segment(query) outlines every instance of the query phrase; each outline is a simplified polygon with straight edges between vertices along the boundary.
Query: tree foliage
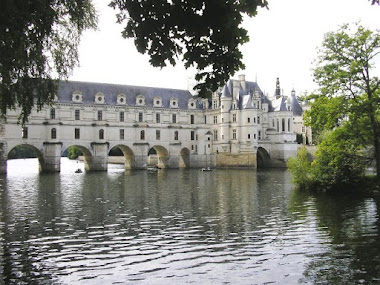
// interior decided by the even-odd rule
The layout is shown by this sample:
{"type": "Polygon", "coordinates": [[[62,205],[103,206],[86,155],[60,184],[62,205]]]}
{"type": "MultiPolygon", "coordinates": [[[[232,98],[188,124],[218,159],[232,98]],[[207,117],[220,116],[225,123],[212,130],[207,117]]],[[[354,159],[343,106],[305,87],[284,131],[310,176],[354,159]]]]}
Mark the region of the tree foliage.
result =
{"type": "Polygon", "coordinates": [[[325,131],[321,136],[321,142],[318,146],[317,150],[315,154],[315,158],[311,163],[308,158],[307,151],[305,147],[299,149],[296,157],[290,158],[287,164],[292,175],[292,180],[299,188],[323,191],[335,191],[351,187],[360,183],[363,179],[366,167],[369,161],[368,153],[363,151],[363,147],[360,139],[356,138],[350,129],[348,124],[331,131],[325,131]]]}
{"type": "Polygon", "coordinates": [[[22,123],[26,122],[33,106],[37,105],[40,110],[43,104],[50,102],[56,92],[58,79],[66,78],[78,62],[78,47],[81,35],[84,30],[96,27],[97,21],[96,12],[90,0],[68,0],[56,1],[42,0],[38,1],[32,0],[5,0],[0,2],[0,111],[4,115],[8,108],[21,107],[20,119],[22,123]]]}
{"type": "Polygon", "coordinates": [[[248,41],[247,31],[241,27],[244,15],[255,16],[259,7],[267,7],[267,0],[228,0],[224,1],[216,0],[167,0],[163,1],[149,0],[113,0],[109,5],[119,11],[117,18],[119,23],[127,22],[122,34],[126,38],[134,38],[137,50],[141,53],[148,53],[152,66],[163,67],[168,64],[175,65],[176,59],[181,56],[186,68],[193,66],[197,69],[196,80],[200,82],[196,87],[202,95],[208,90],[214,91],[225,82],[237,71],[244,68],[241,51],[238,46],[248,41]]]}
{"type": "Polygon", "coordinates": [[[374,59],[380,56],[380,31],[375,32],[365,28],[358,24],[352,26],[345,24],[336,32],[331,32],[326,34],[320,50],[317,65],[314,71],[314,77],[320,88],[318,94],[311,95],[315,101],[311,105],[310,111],[306,112],[305,117],[315,133],[319,134],[324,130],[336,130],[342,127],[348,128],[352,134],[351,139],[360,140],[361,147],[368,147],[373,149],[377,167],[377,176],[380,176],[380,81],[378,77],[372,76],[371,72],[374,67],[374,59]]]}
{"type": "Polygon", "coordinates": [[[82,156],[82,153],[79,148],[75,146],[72,146],[68,148],[67,157],[70,159],[77,159],[81,154],[82,156]]]}
{"type": "Polygon", "coordinates": [[[292,181],[301,188],[306,188],[309,186],[311,179],[311,163],[308,158],[308,154],[307,150],[305,146],[303,146],[298,149],[297,153],[297,157],[292,157],[288,160],[287,165],[289,169],[292,174],[292,181]]]}

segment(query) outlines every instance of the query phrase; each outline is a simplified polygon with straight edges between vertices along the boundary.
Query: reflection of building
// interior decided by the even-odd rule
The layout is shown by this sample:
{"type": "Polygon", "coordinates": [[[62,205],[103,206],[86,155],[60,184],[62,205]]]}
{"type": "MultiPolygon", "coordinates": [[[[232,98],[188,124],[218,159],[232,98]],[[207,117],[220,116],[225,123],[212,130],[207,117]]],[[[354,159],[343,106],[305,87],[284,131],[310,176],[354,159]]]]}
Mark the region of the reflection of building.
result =
{"type": "Polygon", "coordinates": [[[180,90],[82,82],[61,82],[57,98],[52,106],[43,108],[41,112],[33,111],[27,125],[22,129],[17,123],[19,110],[9,110],[4,126],[3,151],[5,159],[9,150],[20,144],[28,144],[34,147],[39,155],[42,169],[48,171],[59,171],[59,158],[65,149],[74,145],[80,148],[85,158],[86,170],[106,170],[109,150],[115,147],[119,148],[124,154],[126,168],[143,168],[152,161],[160,167],[166,168],[215,166],[219,167],[242,166],[284,166],[285,161],[296,153],[297,147],[294,131],[295,108],[299,105],[279,93],[279,81],[276,97],[272,100],[263,94],[256,82],[247,82],[242,74],[238,80],[230,80],[209,99],[193,97],[188,91],[180,90]]]}

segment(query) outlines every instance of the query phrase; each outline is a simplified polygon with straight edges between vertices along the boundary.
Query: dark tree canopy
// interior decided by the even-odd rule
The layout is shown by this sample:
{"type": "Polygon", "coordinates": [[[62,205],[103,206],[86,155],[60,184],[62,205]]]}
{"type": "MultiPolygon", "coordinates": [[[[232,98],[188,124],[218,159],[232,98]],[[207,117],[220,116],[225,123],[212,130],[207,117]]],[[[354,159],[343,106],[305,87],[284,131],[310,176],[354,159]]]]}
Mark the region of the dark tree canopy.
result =
{"type": "Polygon", "coordinates": [[[24,124],[34,105],[40,108],[44,104],[50,102],[56,91],[58,79],[66,78],[78,62],[78,54],[77,50],[82,32],[86,29],[96,27],[97,21],[96,12],[90,0],[62,0],[58,1],[44,0],[1,0],[0,5],[0,110],[3,115],[8,108],[20,107],[22,111],[20,119],[24,124]]]}
{"type": "Polygon", "coordinates": [[[117,18],[119,23],[127,22],[122,34],[126,38],[134,38],[137,50],[141,53],[148,53],[152,66],[163,67],[168,64],[175,65],[177,59],[183,60],[186,68],[193,66],[197,69],[196,80],[200,82],[196,87],[203,95],[209,90],[214,91],[225,82],[237,71],[244,68],[242,61],[242,54],[238,47],[249,40],[246,30],[241,27],[244,14],[251,17],[256,15],[258,7],[265,7],[269,4],[265,0],[170,0],[166,1],[148,0],[113,0],[109,5],[119,11],[117,18]]]}

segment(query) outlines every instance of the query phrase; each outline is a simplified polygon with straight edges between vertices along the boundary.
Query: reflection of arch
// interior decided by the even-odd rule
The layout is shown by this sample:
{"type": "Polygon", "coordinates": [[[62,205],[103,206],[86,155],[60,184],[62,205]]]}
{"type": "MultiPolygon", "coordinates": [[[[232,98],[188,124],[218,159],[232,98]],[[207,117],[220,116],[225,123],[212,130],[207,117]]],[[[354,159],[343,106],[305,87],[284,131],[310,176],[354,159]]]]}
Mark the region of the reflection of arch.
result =
{"type": "Polygon", "coordinates": [[[125,162],[125,169],[130,169],[134,168],[135,162],[135,156],[132,150],[128,146],[122,145],[117,145],[112,148],[117,148],[121,150],[124,156],[125,162]]]}
{"type": "Polygon", "coordinates": [[[263,148],[261,147],[260,146],[257,150],[257,168],[262,168],[269,167],[271,163],[271,159],[268,152],[263,148]]]}
{"type": "Polygon", "coordinates": [[[190,150],[187,148],[183,148],[180,153],[180,157],[179,166],[181,168],[189,168],[190,166],[190,150]]]}
{"type": "MultiPolygon", "coordinates": [[[[86,147],[78,145],[71,145],[66,148],[68,149],[71,147],[77,147],[81,152],[83,156],[84,160],[84,168],[86,171],[90,171],[92,167],[92,163],[93,157],[91,153],[86,147]]],[[[67,150],[63,151],[64,152],[67,150]]]]}
{"type": "Polygon", "coordinates": [[[37,157],[38,158],[39,166],[39,171],[41,172],[44,164],[44,160],[43,155],[39,149],[32,145],[28,144],[18,144],[20,145],[16,145],[10,149],[7,155],[7,157],[9,157],[9,153],[14,149],[17,147],[22,146],[23,148],[27,148],[28,150],[27,152],[29,152],[29,150],[34,153],[36,155],[34,156],[33,155],[27,156],[24,157],[37,157]]]}
{"type": "MultiPolygon", "coordinates": [[[[156,151],[155,157],[156,155],[156,160],[154,165],[155,165],[160,168],[165,168],[167,167],[167,163],[169,156],[169,154],[166,148],[162,146],[156,145],[154,146],[147,152],[151,154],[149,157],[151,157],[155,150],[155,153],[156,151]],[[154,151],[153,152],[152,148],[154,149],[154,151]]],[[[152,162],[153,164],[153,160],[152,158],[152,162]]],[[[149,163],[149,160],[148,161],[149,163]]]]}

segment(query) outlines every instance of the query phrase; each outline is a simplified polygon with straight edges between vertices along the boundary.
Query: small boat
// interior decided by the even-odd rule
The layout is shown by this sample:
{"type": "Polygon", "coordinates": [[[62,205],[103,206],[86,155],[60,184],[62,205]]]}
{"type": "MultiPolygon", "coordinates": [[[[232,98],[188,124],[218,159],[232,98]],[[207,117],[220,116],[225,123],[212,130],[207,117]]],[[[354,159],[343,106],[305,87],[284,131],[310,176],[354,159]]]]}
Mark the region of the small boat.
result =
{"type": "Polygon", "coordinates": [[[211,171],[213,170],[209,167],[205,168],[202,168],[201,171],[211,171]]]}
{"type": "Polygon", "coordinates": [[[75,170],[75,173],[82,173],[82,170],[79,168],[75,170]]]}
{"type": "Polygon", "coordinates": [[[158,168],[154,167],[147,167],[147,169],[145,170],[149,171],[154,172],[158,171],[158,168]]]}

